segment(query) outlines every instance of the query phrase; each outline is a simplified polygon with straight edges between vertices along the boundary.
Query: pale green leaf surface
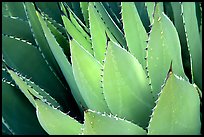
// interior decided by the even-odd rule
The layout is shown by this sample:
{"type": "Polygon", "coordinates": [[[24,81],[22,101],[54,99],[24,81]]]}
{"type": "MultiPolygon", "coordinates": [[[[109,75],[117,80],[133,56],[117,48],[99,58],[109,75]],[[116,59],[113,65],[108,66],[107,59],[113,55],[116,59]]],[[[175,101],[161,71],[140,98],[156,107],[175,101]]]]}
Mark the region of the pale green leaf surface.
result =
{"type": "Polygon", "coordinates": [[[130,121],[132,121],[140,126],[145,127],[147,126],[149,120],[149,116],[154,105],[153,98],[150,91],[150,86],[148,85],[148,81],[146,77],[145,71],[143,69],[141,65],[136,58],[116,44],[110,41],[108,45],[107,53],[104,65],[103,84],[103,89],[105,98],[108,105],[113,115],[117,115],[130,121]]]}
{"type": "Polygon", "coordinates": [[[89,53],[93,54],[93,50],[90,48],[92,47],[90,42],[79,32],[73,24],[66,16],[62,15],[62,19],[64,23],[65,27],[66,28],[68,33],[79,43],[81,44],[79,45],[82,45],[89,53]]]}
{"type": "Polygon", "coordinates": [[[64,54],[68,56],[69,54],[70,56],[70,51],[68,39],[56,28],[52,22],[51,22],[46,18],[45,20],[47,25],[51,31],[54,36],[56,40],[59,44],[60,46],[63,50],[64,54]]]}
{"type": "Polygon", "coordinates": [[[89,108],[97,111],[104,112],[109,112],[109,110],[103,96],[101,86],[101,75],[100,77],[102,65],[89,53],[81,46],[74,40],[73,40],[69,43],[71,43],[71,54],[72,66],[75,79],[79,89],[80,93],[82,96],[88,107],[89,108]]]}
{"type": "Polygon", "coordinates": [[[155,2],[145,2],[145,4],[147,8],[148,16],[149,16],[150,24],[154,23],[153,22],[153,14],[154,10],[155,2]]]}
{"type": "Polygon", "coordinates": [[[89,15],[88,11],[88,7],[89,3],[87,2],[80,2],[80,6],[84,19],[86,26],[89,27],[89,19],[88,21],[89,16],[88,13],[89,15]]]}
{"type": "Polygon", "coordinates": [[[88,135],[145,135],[147,134],[146,131],[137,125],[134,124],[126,120],[124,120],[115,116],[106,114],[107,113],[101,113],[89,110],[86,111],[84,115],[85,115],[85,121],[84,125],[83,134],[88,135]]]}
{"type": "Polygon", "coordinates": [[[122,47],[126,47],[126,43],[123,33],[121,31],[110,16],[107,11],[104,7],[101,2],[94,2],[93,4],[96,9],[99,13],[99,15],[103,20],[105,24],[108,28],[109,30],[112,34],[113,35],[114,35],[118,42],[116,43],[119,43],[122,47]]]}
{"type": "Polygon", "coordinates": [[[42,29],[41,25],[37,16],[35,8],[33,3],[27,2],[24,3],[24,8],[26,12],[26,16],[27,16],[30,27],[33,33],[32,33],[34,38],[35,38],[37,46],[39,46],[41,50],[42,54],[43,52],[44,57],[47,61],[50,66],[54,69],[54,73],[56,73],[59,77],[63,75],[62,74],[58,65],[49,47],[49,45],[46,39],[42,29]]]}
{"type": "Polygon", "coordinates": [[[195,3],[193,2],[183,2],[181,6],[181,7],[183,14],[183,21],[185,24],[184,26],[186,34],[187,42],[191,57],[191,65],[193,77],[193,81],[198,85],[201,90],[202,90],[202,53],[202,44],[200,38],[199,30],[196,15],[195,3]]]}
{"type": "Polygon", "coordinates": [[[78,90],[78,88],[74,79],[73,73],[71,65],[68,60],[62,49],[59,45],[56,40],[47,26],[45,21],[42,19],[41,15],[37,12],[38,17],[41,24],[47,40],[49,44],[49,46],[56,60],[59,65],[62,72],[65,78],[71,89],[73,95],[77,101],[79,106],[81,102],[83,106],[86,106],[83,101],[78,90]]]}
{"type": "Polygon", "coordinates": [[[180,77],[179,77],[175,75],[171,72],[162,90],[160,95],[156,106],[153,112],[150,122],[148,130],[148,134],[157,134],[181,135],[200,134],[201,129],[200,112],[200,101],[198,93],[194,86],[180,77]]]}
{"type": "Polygon", "coordinates": [[[146,31],[142,23],[139,15],[136,8],[135,4],[132,2],[122,2],[122,17],[124,30],[127,43],[128,48],[132,54],[136,57],[144,69],[145,69],[146,65],[145,59],[144,59],[146,55],[145,49],[146,47],[146,41],[148,38],[146,31]]]}
{"type": "Polygon", "coordinates": [[[82,33],[81,34],[85,37],[86,37],[86,39],[90,42],[91,42],[90,37],[88,34],[89,32],[89,30],[81,21],[74,13],[69,7],[68,9],[69,13],[69,17],[71,21],[78,31],[82,33]]]}
{"type": "Polygon", "coordinates": [[[36,112],[38,120],[41,125],[46,132],[50,135],[76,135],[80,134],[82,126],[79,122],[57,109],[50,106],[44,102],[43,102],[40,100],[35,100],[36,108],[36,112]]]}
{"type": "Polygon", "coordinates": [[[173,24],[169,19],[164,13],[159,11],[158,4],[156,10],[154,17],[154,23],[152,27],[152,30],[150,34],[150,39],[148,43],[147,58],[147,64],[149,75],[151,81],[152,91],[155,99],[156,99],[161,89],[161,85],[162,85],[164,81],[170,65],[172,60],[172,66],[175,74],[181,76],[187,80],[187,78],[184,72],[182,63],[181,54],[181,50],[179,38],[176,30],[173,24]]]}
{"type": "Polygon", "coordinates": [[[105,27],[104,27],[102,22],[98,20],[100,20],[100,19],[97,14],[97,13],[94,8],[92,4],[89,4],[88,10],[89,12],[89,16],[90,30],[92,42],[92,44],[94,52],[94,57],[102,63],[103,58],[104,60],[105,54],[105,50],[106,52],[105,46],[106,48],[106,42],[105,27]]]}

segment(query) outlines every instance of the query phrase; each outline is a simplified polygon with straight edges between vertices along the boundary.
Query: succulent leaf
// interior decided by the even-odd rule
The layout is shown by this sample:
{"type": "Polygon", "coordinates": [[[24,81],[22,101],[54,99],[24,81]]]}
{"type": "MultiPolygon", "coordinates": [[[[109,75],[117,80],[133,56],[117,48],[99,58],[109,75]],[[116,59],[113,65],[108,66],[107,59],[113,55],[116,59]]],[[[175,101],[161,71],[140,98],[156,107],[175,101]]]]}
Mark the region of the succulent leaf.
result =
{"type": "Polygon", "coordinates": [[[62,20],[60,16],[61,12],[60,14],[60,10],[57,2],[35,2],[34,4],[38,11],[43,12],[46,14],[58,23],[61,24],[62,24],[62,20]]]}
{"type": "Polygon", "coordinates": [[[154,109],[151,120],[150,121],[148,130],[148,134],[181,134],[200,134],[201,127],[200,114],[200,102],[199,95],[195,87],[191,84],[180,77],[179,77],[171,72],[170,73],[164,86],[160,94],[157,104],[154,109]]]}
{"type": "Polygon", "coordinates": [[[70,55],[69,43],[66,37],[64,37],[64,35],[54,26],[55,25],[51,23],[53,22],[50,22],[46,17],[45,19],[46,23],[49,29],[50,29],[56,40],[59,44],[61,48],[62,48],[65,55],[68,56],[70,55]]]}
{"type": "Polygon", "coordinates": [[[148,16],[150,21],[150,24],[153,24],[153,15],[155,4],[155,2],[145,2],[145,6],[147,7],[148,16]]]}
{"type": "Polygon", "coordinates": [[[35,112],[35,108],[31,105],[27,99],[16,86],[12,86],[2,81],[2,97],[3,95],[2,102],[2,121],[4,121],[7,125],[7,127],[9,127],[13,134],[18,134],[16,135],[22,134],[20,135],[29,134],[31,135],[36,134],[42,134],[46,135],[46,133],[41,127],[37,119],[35,112]]]}
{"type": "Polygon", "coordinates": [[[49,48],[49,45],[46,39],[42,29],[41,25],[37,16],[36,10],[33,3],[27,2],[25,2],[24,5],[24,7],[28,20],[33,36],[35,39],[37,45],[42,53],[43,57],[47,60],[47,63],[52,67],[49,67],[55,71],[52,71],[58,75],[58,76],[62,76],[62,74],[58,65],[54,57],[54,56],[49,48]]]}
{"type": "Polygon", "coordinates": [[[74,25],[76,28],[77,29],[84,35],[89,42],[91,42],[89,34],[89,30],[83,23],[75,14],[68,6],[66,6],[68,11],[70,11],[67,13],[69,13],[68,17],[69,17],[71,21],[74,25]]]}
{"type": "Polygon", "coordinates": [[[92,44],[94,52],[94,56],[101,64],[104,59],[105,55],[104,54],[106,50],[106,37],[105,33],[106,29],[107,28],[103,27],[103,23],[101,22],[99,17],[97,16],[97,12],[96,12],[94,7],[93,4],[89,4],[88,10],[89,12],[90,33],[91,33],[92,44]]]}
{"type": "Polygon", "coordinates": [[[50,106],[44,102],[40,100],[36,99],[38,100],[35,100],[36,108],[37,109],[36,112],[38,120],[41,125],[46,132],[50,135],[76,135],[80,134],[82,126],[79,122],[57,109],[50,106]]]}
{"type": "Polygon", "coordinates": [[[9,2],[2,2],[2,15],[10,16],[15,17],[17,17],[24,20],[27,20],[25,12],[23,6],[23,2],[11,2],[13,3],[9,2]],[[19,12],[16,12],[17,11],[19,12]]]}
{"type": "Polygon", "coordinates": [[[112,19],[105,8],[104,7],[102,3],[100,2],[95,2],[93,3],[94,7],[94,9],[95,7],[97,11],[98,9],[99,15],[103,20],[108,29],[114,36],[118,42],[122,47],[126,47],[126,43],[123,33],[121,31],[112,19]]]}
{"type": "Polygon", "coordinates": [[[157,99],[157,95],[160,91],[161,89],[161,85],[162,85],[164,81],[169,68],[169,65],[172,61],[174,73],[180,76],[181,76],[187,80],[187,78],[184,72],[183,67],[181,56],[181,50],[180,43],[177,31],[173,24],[170,20],[164,13],[160,11],[159,6],[160,5],[156,5],[156,9],[154,17],[154,22],[149,38],[147,54],[147,66],[149,74],[150,79],[151,81],[152,91],[155,99],[157,99]]]}
{"type": "Polygon", "coordinates": [[[188,46],[190,54],[191,60],[191,68],[193,80],[199,87],[202,91],[202,77],[200,77],[202,74],[202,44],[200,38],[198,24],[197,20],[196,15],[195,3],[184,2],[181,4],[181,8],[183,15],[183,19],[186,36],[188,46]],[[190,16],[191,18],[188,17],[190,16]]]}
{"type": "Polygon", "coordinates": [[[84,125],[83,134],[88,135],[126,135],[145,135],[147,134],[145,130],[137,125],[134,124],[128,121],[117,117],[118,116],[109,115],[105,113],[95,112],[96,111],[87,110],[84,115],[85,117],[85,121],[84,125]]]}
{"type": "Polygon", "coordinates": [[[127,120],[132,121],[140,126],[145,127],[147,126],[149,120],[149,116],[154,105],[153,100],[152,94],[150,93],[150,89],[146,75],[141,65],[136,58],[116,44],[110,41],[108,45],[107,53],[104,65],[103,82],[103,90],[106,101],[113,115],[117,114],[119,118],[120,117],[125,117],[127,120]],[[127,70],[128,67],[128,72],[127,70]]]}
{"type": "Polygon", "coordinates": [[[26,75],[30,78],[32,78],[32,81],[44,89],[61,104],[65,107],[69,107],[69,105],[67,99],[69,98],[66,93],[66,90],[61,83],[49,68],[37,49],[30,43],[22,41],[19,39],[15,39],[14,37],[10,37],[2,35],[2,46],[3,44],[2,51],[3,55],[6,62],[9,66],[13,68],[18,70],[21,74],[26,75]],[[20,53],[22,54],[17,54],[20,53]],[[23,64],[22,62],[23,59],[23,64]]]}
{"type": "Polygon", "coordinates": [[[29,26],[28,22],[20,19],[21,18],[9,16],[2,16],[2,33],[8,35],[10,35],[21,38],[22,39],[26,39],[24,40],[30,41],[30,42],[35,44],[35,41],[32,35],[32,33],[29,26]],[[16,27],[17,26],[19,27],[16,27]]]}
{"type": "Polygon", "coordinates": [[[102,112],[109,112],[109,110],[103,96],[101,87],[100,83],[101,79],[100,73],[101,75],[101,70],[102,66],[96,59],[74,40],[71,40],[70,45],[71,43],[71,54],[72,66],[75,79],[77,84],[79,88],[80,93],[82,96],[88,107],[88,108],[102,112]]]}
{"type": "Polygon", "coordinates": [[[181,8],[181,6],[179,2],[171,2],[171,6],[173,11],[174,24],[178,33],[179,39],[180,39],[181,49],[182,60],[183,62],[184,70],[189,79],[189,81],[192,81],[192,77],[190,63],[190,57],[188,48],[187,43],[186,37],[185,35],[185,31],[183,23],[181,8]]]}
{"type": "Polygon", "coordinates": [[[62,49],[57,42],[50,30],[46,24],[46,23],[38,12],[37,13],[38,17],[41,24],[47,40],[49,44],[49,46],[57,62],[58,63],[61,70],[64,75],[64,76],[72,91],[73,95],[76,99],[78,102],[78,106],[81,102],[83,106],[87,106],[84,103],[83,99],[82,99],[78,90],[78,88],[74,79],[73,73],[71,65],[68,60],[62,49]]]}
{"type": "Polygon", "coordinates": [[[65,27],[67,30],[67,31],[71,36],[72,37],[90,53],[93,54],[93,50],[91,49],[92,45],[91,47],[91,42],[84,37],[81,33],[81,32],[76,29],[76,25],[75,27],[74,24],[70,21],[69,17],[68,19],[65,15],[62,15],[62,19],[64,23],[65,27]]]}
{"type": "MultiPolygon", "coordinates": [[[[107,11],[110,16],[121,31],[123,32],[122,27],[122,23],[120,19],[121,19],[121,16],[119,16],[119,11],[120,9],[118,7],[117,2],[102,2],[103,5],[107,11]]],[[[118,3],[120,3],[119,1],[118,3]]]]}
{"type": "Polygon", "coordinates": [[[86,26],[89,27],[89,19],[88,21],[89,16],[88,13],[89,15],[88,11],[88,7],[89,3],[87,2],[80,2],[80,6],[83,16],[86,26]]]}
{"type": "Polygon", "coordinates": [[[127,43],[127,46],[129,50],[138,60],[144,69],[146,66],[145,58],[146,54],[145,49],[146,45],[146,41],[148,38],[146,31],[142,23],[136,8],[135,4],[132,2],[122,2],[122,17],[124,29],[126,39],[127,43]],[[131,13],[131,17],[130,15],[131,13]]]}
{"type": "Polygon", "coordinates": [[[145,2],[134,2],[139,15],[144,27],[146,30],[146,32],[149,32],[150,29],[149,24],[150,26],[150,21],[148,15],[147,9],[145,5],[145,2]]]}

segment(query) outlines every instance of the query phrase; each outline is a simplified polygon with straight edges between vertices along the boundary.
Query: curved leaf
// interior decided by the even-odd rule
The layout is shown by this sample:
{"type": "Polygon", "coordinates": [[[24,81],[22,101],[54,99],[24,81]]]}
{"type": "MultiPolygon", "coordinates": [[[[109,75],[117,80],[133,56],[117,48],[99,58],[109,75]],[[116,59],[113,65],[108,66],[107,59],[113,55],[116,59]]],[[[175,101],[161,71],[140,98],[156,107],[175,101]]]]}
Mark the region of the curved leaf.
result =
{"type": "Polygon", "coordinates": [[[156,99],[161,89],[161,85],[162,85],[164,81],[169,68],[169,64],[172,62],[173,69],[175,73],[176,74],[183,77],[183,78],[187,79],[187,78],[184,72],[183,67],[181,56],[181,50],[179,38],[176,29],[173,24],[169,19],[164,13],[160,11],[158,3],[156,6],[156,10],[154,16],[154,22],[149,38],[147,54],[147,69],[149,73],[150,81],[151,79],[152,91],[155,99],[156,99]]]}
{"type": "Polygon", "coordinates": [[[88,108],[102,112],[109,112],[109,110],[103,96],[101,86],[101,76],[100,76],[102,65],[89,53],[74,40],[73,40],[69,43],[71,43],[71,54],[72,66],[75,79],[79,89],[80,93],[85,101],[88,107],[88,108]]]}
{"type": "Polygon", "coordinates": [[[2,33],[8,35],[10,35],[21,38],[22,39],[24,39],[30,42],[35,44],[35,41],[32,35],[32,33],[29,26],[28,22],[20,19],[21,18],[14,17],[2,16],[2,33]]]}
{"type": "Polygon", "coordinates": [[[53,135],[75,135],[80,134],[82,126],[79,122],[69,116],[57,109],[50,106],[44,102],[43,102],[40,100],[35,100],[36,107],[37,111],[36,109],[37,119],[38,117],[39,122],[43,128],[48,134],[53,135]]]}
{"type": "Polygon", "coordinates": [[[62,19],[64,23],[65,27],[67,30],[67,31],[71,36],[72,37],[90,53],[93,54],[93,52],[91,44],[81,33],[81,32],[76,29],[76,28],[70,20],[71,19],[69,19],[64,15],[62,15],[62,19]]]}
{"type": "Polygon", "coordinates": [[[105,24],[108,29],[112,34],[112,36],[113,34],[115,38],[122,47],[126,47],[126,42],[123,34],[116,24],[115,23],[111,17],[108,13],[107,10],[106,10],[101,2],[94,2],[93,4],[95,9],[96,9],[99,14],[99,15],[103,20],[105,24]]]}
{"type": "Polygon", "coordinates": [[[2,50],[3,56],[6,62],[10,67],[15,69],[24,75],[27,75],[27,77],[32,78],[32,81],[44,89],[61,104],[64,108],[68,108],[69,106],[68,102],[70,102],[66,99],[70,98],[67,94],[66,90],[60,82],[49,68],[42,56],[41,56],[39,51],[30,43],[22,41],[14,37],[2,36],[2,50]]]}
{"type": "Polygon", "coordinates": [[[28,99],[33,106],[36,107],[35,104],[34,100],[33,95],[35,95],[35,97],[39,98],[39,99],[47,101],[49,103],[55,107],[60,107],[58,103],[57,103],[55,99],[52,98],[52,97],[39,87],[29,80],[25,78],[24,78],[15,72],[11,70],[7,69],[8,72],[12,78],[15,82],[16,84],[28,99]]]}
{"type": "Polygon", "coordinates": [[[17,17],[24,20],[27,20],[25,12],[23,6],[23,2],[2,2],[2,12],[3,14],[1,15],[14,16],[12,17],[17,17]],[[16,12],[17,11],[19,12],[16,12]]]}
{"type": "Polygon", "coordinates": [[[140,64],[136,58],[126,51],[114,43],[110,41],[108,45],[107,53],[104,65],[103,84],[103,89],[105,98],[109,108],[113,114],[117,114],[120,117],[125,117],[127,120],[132,121],[140,126],[145,127],[147,126],[149,120],[149,116],[154,105],[153,98],[150,92],[150,87],[149,87],[145,72],[140,64]]]}
{"type": "Polygon", "coordinates": [[[101,22],[99,17],[96,16],[98,16],[94,8],[93,4],[89,4],[88,10],[89,12],[89,16],[90,30],[92,42],[92,44],[94,52],[94,57],[102,63],[103,58],[104,60],[105,54],[105,50],[106,52],[105,46],[106,48],[106,42],[105,27],[104,27],[102,22],[101,22]]]}
{"type": "Polygon", "coordinates": [[[183,19],[186,36],[188,48],[190,52],[191,60],[191,66],[193,81],[194,82],[198,85],[201,90],[202,90],[202,76],[201,78],[202,72],[202,43],[201,43],[199,31],[198,24],[196,16],[195,2],[184,2],[181,4],[181,8],[183,15],[183,19]]]}
{"type": "Polygon", "coordinates": [[[145,49],[146,47],[146,41],[148,38],[146,31],[141,21],[140,17],[138,13],[135,5],[134,2],[122,2],[122,17],[124,30],[127,43],[128,48],[132,54],[136,57],[144,69],[146,66],[145,59],[144,59],[146,55],[145,49]]]}
{"type": "Polygon", "coordinates": [[[38,121],[36,116],[34,107],[31,105],[27,99],[17,87],[13,86],[10,85],[2,81],[2,121],[4,121],[11,130],[13,134],[22,135],[31,134],[29,135],[33,134],[37,135],[38,134],[45,134],[46,136],[46,133],[41,127],[38,121]]]}
{"type": "Polygon", "coordinates": [[[39,48],[42,55],[45,60],[46,60],[47,64],[51,66],[50,69],[54,70],[53,73],[57,74],[57,76],[61,77],[62,75],[62,74],[58,65],[50,49],[49,50],[49,45],[46,39],[44,34],[40,23],[36,13],[36,10],[33,3],[29,2],[25,2],[24,5],[24,7],[29,24],[32,31],[33,36],[35,39],[36,43],[39,48]]]}
{"type": "Polygon", "coordinates": [[[201,129],[200,110],[200,101],[198,93],[194,86],[180,77],[179,77],[171,72],[170,73],[166,82],[161,92],[159,97],[158,102],[153,112],[150,122],[148,130],[148,134],[181,134],[185,135],[194,134],[200,134],[201,129]]]}
{"type": "Polygon", "coordinates": [[[88,17],[89,19],[88,11],[88,7],[89,3],[87,2],[80,2],[80,6],[84,19],[85,22],[87,27],[89,27],[89,22],[88,17]]]}
{"type": "Polygon", "coordinates": [[[85,112],[85,121],[84,125],[83,134],[92,135],[130,135],[145,135],[147,134],[145,130],[138,126],[130,122],[123,119],[121,119],[115,116],[110,115],[110,116],[104,113],[104,114],[97,112],[89,110],[85,112]]]}
{"type": "Polygon", "coordinates": [[[65,78],[71,89],[72,93],[76,100],[79,106],[82,103],[83,106],[86,106],[78,90],[78,88],[74,79],[73,73],[71,65],[68,60],[62,49],[59,45],[51,32],[47,26],[46,23],[38,12],[37,13],[38,17],[41,24],[47,40],[49,44],[49,46],[57,62],[58,63],[61,70],[65,78]]]}

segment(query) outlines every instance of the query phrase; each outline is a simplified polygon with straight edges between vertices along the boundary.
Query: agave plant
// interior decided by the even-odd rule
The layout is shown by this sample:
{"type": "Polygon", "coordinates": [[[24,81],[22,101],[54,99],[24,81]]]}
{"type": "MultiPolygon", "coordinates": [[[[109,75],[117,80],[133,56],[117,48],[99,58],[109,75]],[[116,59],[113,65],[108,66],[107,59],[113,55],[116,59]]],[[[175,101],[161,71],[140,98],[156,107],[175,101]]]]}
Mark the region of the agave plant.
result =
{"type": "Polygon", "coordinates": [[[2,134],[9,134],[77,134],[133,134],[140,135],[163,134],[201,134],[201,120],[202,114],[200,110],[202,94],[202,44],[202,7],[200,2],[77,2],[2,2],[2,126],[2,134]]]}

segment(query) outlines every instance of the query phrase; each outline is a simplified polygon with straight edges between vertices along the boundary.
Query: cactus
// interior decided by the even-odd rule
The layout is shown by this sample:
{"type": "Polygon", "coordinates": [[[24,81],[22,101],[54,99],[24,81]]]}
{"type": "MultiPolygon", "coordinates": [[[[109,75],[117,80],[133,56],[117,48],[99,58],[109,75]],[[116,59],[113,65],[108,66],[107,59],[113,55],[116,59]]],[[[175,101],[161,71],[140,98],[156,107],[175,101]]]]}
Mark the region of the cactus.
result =
{"type": "Polygon", "coordinates": [[[2,134],[9,135],[15,134],[84,135],[109,135],[120,134],[129,135],[194,134],[201,134],[201,124],[202,113],[200,109],[202,96],[202,51],[202,8],[201,3],[195,2],[99,2],[2,2],[2,134]]]}

